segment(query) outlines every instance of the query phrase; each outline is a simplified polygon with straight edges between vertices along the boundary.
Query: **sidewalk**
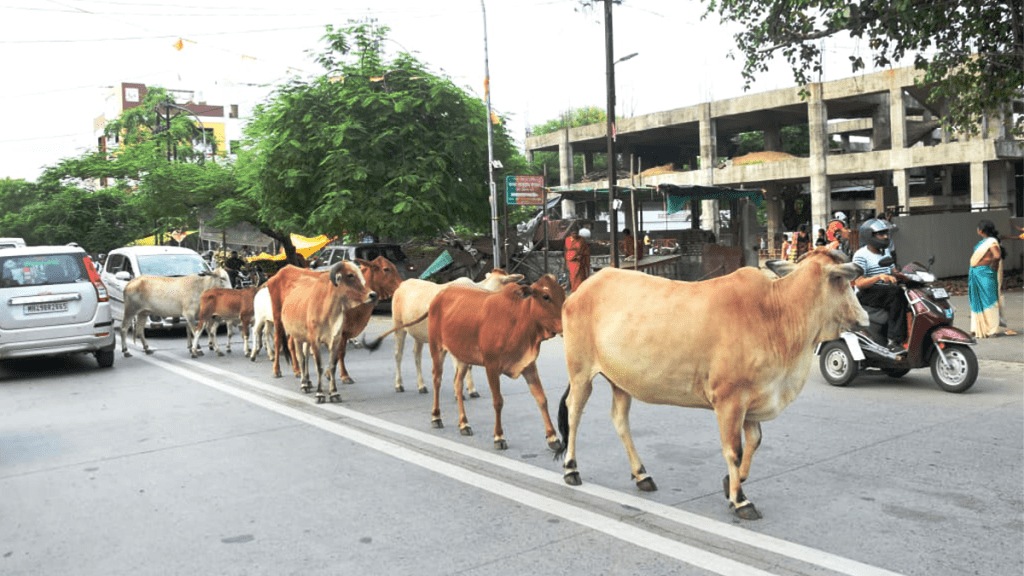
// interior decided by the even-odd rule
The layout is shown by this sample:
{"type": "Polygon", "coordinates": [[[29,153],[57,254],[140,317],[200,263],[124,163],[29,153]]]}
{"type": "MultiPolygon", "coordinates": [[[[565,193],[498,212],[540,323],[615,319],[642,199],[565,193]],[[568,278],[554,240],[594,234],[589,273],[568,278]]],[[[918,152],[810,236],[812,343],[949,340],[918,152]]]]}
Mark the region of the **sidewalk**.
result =
{"type": "MultiPolygon", "coordinates": [[[[1009,329],[1019,333],[1015,336],[1003,336],[992,338],[979,339],[977,344],[974,348],[979,360],[993,360],[1020,363],[1024,363],[1024,291],[1015,290],[1004,293],[1004,315],[1009,329]]],[[[954,326],[970,332],[970,308],[967,295],[950,297],[950,302],[955,308],[954,326]]]]}

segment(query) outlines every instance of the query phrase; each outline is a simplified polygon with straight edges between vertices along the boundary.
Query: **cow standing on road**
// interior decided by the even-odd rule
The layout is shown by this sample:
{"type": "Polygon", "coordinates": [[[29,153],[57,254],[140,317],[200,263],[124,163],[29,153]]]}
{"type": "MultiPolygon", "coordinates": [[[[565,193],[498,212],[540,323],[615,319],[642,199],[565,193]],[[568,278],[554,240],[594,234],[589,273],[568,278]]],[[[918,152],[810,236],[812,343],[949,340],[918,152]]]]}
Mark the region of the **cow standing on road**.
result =
{"type": "Polygon", "coordinates": [[[226,271],[220,267],[211,272],[177,277],[149,276],[140,276],[131,280],[124,289],[124,311],[120,331],[123,356],[130,357],[126,337],[128,328],[134,325],[133,336],[141,339],[146,354],[152,353],[145,336],[144,323],[141,319],[147,315],[166,317],[171,316],[182,317],[186,320],[187,336],[186,348],[191,352],[199,311],[201,293],[210,288],[230,288],[230,280],[226,271]]]}
{"type": "Polygon", "coordinates": [[[740,487],[749,475],[752,458],[761,441],[761,422],[775,418],[802,390],[813,360],[812,350],[816,343],[837,338],[841,330],[869,322],[849,283],[863,272],[838,252],[817,251],[798,265],[783,262],[780,267],[793,271],[781,279],[771,279],[755,268],[742,268],[726,276],[701,282],[678,282],[634,271],[606,268],[589,279],[566,302],[563,312],[565,352],[570,383],[559,406],[559,428],[565,444],[564,479],[570,485],[581,484],[576,459],[576,441],[581,416],[596,374],[602,374],[612,386],[612,419],[627,453],[633,478],[641,491],[658,489],[637,455],[629,427],[629,408],[633,398],[652,403],[711,409],[715,411],[728,472],[722,484],[735,513],[745,520],[761,516],[740,487]]]}

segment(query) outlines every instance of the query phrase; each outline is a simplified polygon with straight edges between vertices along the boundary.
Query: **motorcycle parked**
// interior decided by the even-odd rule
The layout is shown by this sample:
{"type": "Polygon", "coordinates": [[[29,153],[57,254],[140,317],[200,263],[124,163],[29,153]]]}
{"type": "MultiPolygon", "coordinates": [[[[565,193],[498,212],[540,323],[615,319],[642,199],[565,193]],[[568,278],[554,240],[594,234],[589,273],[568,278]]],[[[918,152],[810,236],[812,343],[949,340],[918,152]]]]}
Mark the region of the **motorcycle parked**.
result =
{"type": "Polygon", "coordinates": [[[944,288],[931,286],[935,278],[924,265],[914,262],[905,266],[897,278],[907,299],[910,316],[908,326],[908,338],[903,350],[893,351],[887,347],[885,333],[888,316],[887,310],[864,306],[869,315],[870,327],[853,332],[842,332],[839,339],[819,344],[815,353],[820,357],[819,368],[825,380],[833,386],[846,386],[855,379],[861,369],[877,368],[893,378],[900,378],[912,369],[930,366],[933,379],[942,390],[953,393],[961,393],[973,387],[979,372],[976,354],[970,346],[977,343],[973,336],[953,326],[954,312],[944,288]]]}

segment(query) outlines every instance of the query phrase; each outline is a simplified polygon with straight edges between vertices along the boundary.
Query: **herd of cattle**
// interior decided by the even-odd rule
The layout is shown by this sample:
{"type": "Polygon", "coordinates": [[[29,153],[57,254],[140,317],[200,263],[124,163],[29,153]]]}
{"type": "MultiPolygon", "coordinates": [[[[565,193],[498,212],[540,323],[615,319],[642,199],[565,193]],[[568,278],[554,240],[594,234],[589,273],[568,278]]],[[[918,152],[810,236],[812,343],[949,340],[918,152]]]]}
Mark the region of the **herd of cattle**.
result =
{"type": "MultiPolygon", "coordinates": [[[[312,356],[317,376],[316,402],[340,401],[335,376],[347,383],[353,382],[345,366],[346,345],[365,330],[378,299],[392,299],[392,328],[365,345],[373,351],[387,335],[395,334],[396,391],[403,391],[401,364],[406,333],[413,338],[418,391],[426,393],[421,366],[422,346],[428,344],[432,361],[432,426],[443,428],[439,399],[445,357],[452,355],[460,434],[473,435],[464,406],[463,383],[467,378],[470,397],[478,396],[469,367],[484,367],[494,407],[494,446],[507,449],[501,418],[500,376],[524,377],[540,411],[549,448],[564,458],[564,479],[570,485],[581,484],[575,448],[579,422],[597,374],[608,380],[612,391],[612,419],[625,448],[637,488],[648,492],[657,488],[638,455],[630,433],[629,410],[633,398],[650,403],[705,408],[715,412],[728,471],[722,490],[739,518],[755,519],[761,516],[741,490],[762,437],[760,423],[775,418],[801,392],[812,364],[814,344],[838,337],[840,331],[868,324],[849,282],[863,272],[840,253],[818,249],[796,264],[780,263],[771,274],[750,267],[702,282],[679,282],[622,269],[601,269],[569,297],[551,274],[526,287],[521,276],[495,269],[479,284],[463,279],[440,285],[417,279],[402,280],[393,263],[380,256],[372,261],[340,262],[324,273],[287,266],[260,288],[230,289],[226,271],[176,278],[141,276],[125,288],[122,353],[129,357],[125,332],[144,315],[184,317],[188,328],[188,347],[192,357],[200,356],[200,335],[207,331],[210,349],[221,354],[215,338],[217,325],[227,323],[229,352],[232,324],[240,325],[245,352],[255,361],[266,340],[275,378],[280,376],[281,351],[285,348],[304,392],[313,390],[307,359],[312,356]],[[570,384],[559,402],[557,433],[552,422],[536,362],[542,341],[562,335],[570,384]]],[[[147,354],[152,353],[142,330],[134,330],[147,354]]]]}

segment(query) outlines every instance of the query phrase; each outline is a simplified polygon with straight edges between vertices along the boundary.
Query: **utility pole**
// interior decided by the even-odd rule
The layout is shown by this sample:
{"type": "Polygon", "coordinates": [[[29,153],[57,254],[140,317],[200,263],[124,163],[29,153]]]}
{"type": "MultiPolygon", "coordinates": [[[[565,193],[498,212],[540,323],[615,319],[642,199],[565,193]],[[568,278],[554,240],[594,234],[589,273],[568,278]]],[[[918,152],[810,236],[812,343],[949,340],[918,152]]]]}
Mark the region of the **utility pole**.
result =
{"type": "Polygon", "coordinates": [[[615,127],[615,93],[613,35],[612,12],[613,0],[604,0],[605,20],[607,93],[607,165],[608,187],[610,248],[609,266],[619,268],[619,253],[617,243],[617,217],[615,184],[617,180],[616,176],[615,127]]]}
{"type": "Polygon", "coordinates": [[[485,0],[481,0],[484,30],[485,79],[484,84],[487,116],[486,120],[487,130],[488,162],[488,169],[491,212],[491,230],[493,242],[493,268],[501,267],[502,260],[501,255],[501,242],[499,236],[498,200],[494,178],[493,137],[492,112],[489,83],[489,66],[487,36],[487,25],[485,0]]]}

